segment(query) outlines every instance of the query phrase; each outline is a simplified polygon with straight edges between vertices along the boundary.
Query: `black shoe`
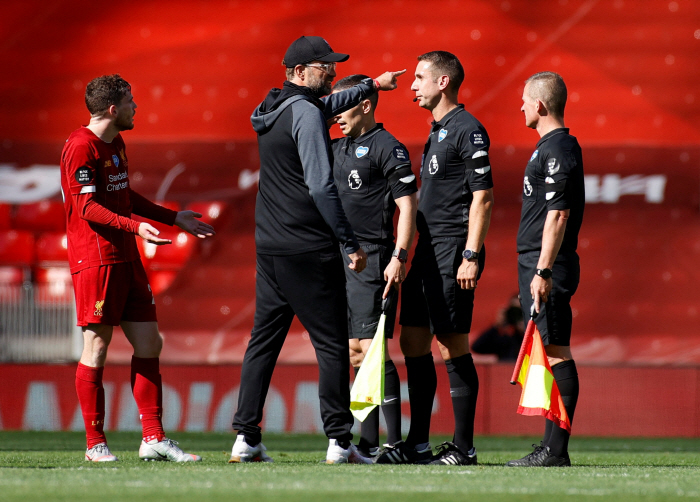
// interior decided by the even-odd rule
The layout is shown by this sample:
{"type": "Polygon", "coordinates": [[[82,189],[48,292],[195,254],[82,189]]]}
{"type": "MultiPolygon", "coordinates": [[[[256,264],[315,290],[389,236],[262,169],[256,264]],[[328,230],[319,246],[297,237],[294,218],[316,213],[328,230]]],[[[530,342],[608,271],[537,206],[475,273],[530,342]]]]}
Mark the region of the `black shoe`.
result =
{"type": "Polygon", "coordinates": [[[472,448],[472,454],[465,453],[457,446],[451,442],[445,442],[438,446],[438,453],[432,457],[428,464],[433,465],[477,465],[477,458],[476,449],[472,448]]]}
{"type": "Polygon", "coordinates": [[[385,445],[380,451],[374,459],[374,462],[378,464],[407,464],[424,463],[432,458],[432,451],[429,444],[426,448],[419,451],[414,447],[407,446],[404,441],[399,441],[391,445],[385,445]]]}
{"type": "Polygon", "coordinates": [[[567,453],[563,457],[559,457],[551,453],[549,446],[544,446],[541,442],[540,445],[533,444],[534,450],[533,452],[520,459],[508,461],[505,465],[511,467],[560,467],[571,466],[570,458],[567,453]]]}
{"type": "MultiPolygon", "coordinates": [[[[361,448],[358,444],[356,447],[359,453],[365,457],[368,458],[372,459],[378,455],[381,451],[381,447],[370,447],[369,449],[361,448]]],[[[387,446],[389,445],[385,445],[383,446],[387,446]]]]}

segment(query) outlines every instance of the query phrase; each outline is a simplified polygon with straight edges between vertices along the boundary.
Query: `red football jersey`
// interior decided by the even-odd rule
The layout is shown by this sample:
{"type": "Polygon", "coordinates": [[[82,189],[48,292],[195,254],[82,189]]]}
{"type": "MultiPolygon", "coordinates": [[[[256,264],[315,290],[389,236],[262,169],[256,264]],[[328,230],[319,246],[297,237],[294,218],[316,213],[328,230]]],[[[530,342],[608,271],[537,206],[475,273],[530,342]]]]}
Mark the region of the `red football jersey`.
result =
{"type": "Polygon", "coordinates": [[[125,152],[125,145],[121,135],[117,135],[111,143],[107,143],[99,138],[89,129],[83,126],[71,134],[63,148],[60,167],[62,190],[67,219],[68,255],[70,267],[72,273],[91,267],[136,260],[140,258],[133,231],[138,228],[138,223],[131,219],[132,209],[131,191],[129,186],[128,161],[125,152]],[[82,218],[86,200],[91,200],[119,216],[129,218],[129,226],[99,224],[82,218]]]}

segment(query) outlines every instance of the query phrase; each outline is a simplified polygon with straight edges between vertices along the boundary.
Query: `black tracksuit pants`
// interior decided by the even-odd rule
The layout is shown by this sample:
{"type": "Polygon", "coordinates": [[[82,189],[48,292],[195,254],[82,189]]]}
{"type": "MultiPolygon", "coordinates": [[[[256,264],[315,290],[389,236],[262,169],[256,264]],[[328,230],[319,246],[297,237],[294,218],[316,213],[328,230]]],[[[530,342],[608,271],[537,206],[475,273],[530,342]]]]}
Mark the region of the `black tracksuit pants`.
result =
{"type": "Polygon", "coordinates": [[[324,250],[286,256],[257,254],[256,309],[253,328],[242,366],[238,405],[233,422],[233,428],[244,434],[248,443],[254,445],[260,442],[263,408],[275,365],[295,314],[309,333],[319,366],[319,389],[320,409],[326,435],[341,441],[351,439],[352,416],[349,410],[349,355],[344,266],[337,247],[324,250]]]}

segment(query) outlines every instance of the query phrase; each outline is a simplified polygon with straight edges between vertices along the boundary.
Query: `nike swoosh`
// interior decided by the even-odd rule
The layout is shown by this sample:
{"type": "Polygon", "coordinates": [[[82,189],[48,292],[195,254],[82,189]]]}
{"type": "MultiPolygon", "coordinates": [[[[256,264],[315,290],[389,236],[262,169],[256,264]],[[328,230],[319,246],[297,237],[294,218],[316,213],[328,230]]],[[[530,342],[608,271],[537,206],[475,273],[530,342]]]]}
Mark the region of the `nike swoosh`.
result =
{"type": "Polygon", "coordinates": [[[394,401],[398,399],[399,398],[395,397],[390,399],[385,399],[383,400],[383,404],[387,404],[394,401]]]}

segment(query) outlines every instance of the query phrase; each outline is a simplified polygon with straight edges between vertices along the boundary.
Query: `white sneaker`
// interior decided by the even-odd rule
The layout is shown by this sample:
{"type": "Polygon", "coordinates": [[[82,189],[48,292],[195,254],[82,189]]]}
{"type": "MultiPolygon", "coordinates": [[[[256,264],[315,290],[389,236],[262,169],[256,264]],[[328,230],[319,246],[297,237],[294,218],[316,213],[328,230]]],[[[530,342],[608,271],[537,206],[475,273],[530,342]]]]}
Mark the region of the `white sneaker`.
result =
{"type": "Polygon", "coordinates": [[[246,443],[244,435],[240,434],[237,437],[232,449],[231,457],[227,463],[258,462],[273,462],[273,459],[266,454],[266,447],[261,442],[253,447],[246,443]]]}
{"type": "Polygon", "coordinates": [[[85,461],[102,462],[111,462],[119,460],[116,456],[111,453],[106,443],[101,443],[96,445],[91,448],[86,450],[85,457],[85,461]]]}
{"type": "Polygon", "coordinates": [[[346,463],[367,464],[373,464],[372,460],[360,454],[355,445],[351,444],[347,449],[343,449],[338,443],[337,439],[329,439],[329,446],[327,451],[326,464],[342,464],[346,463]]]}
{"type": "Polygon", "coordinates": [[[139,450],[139,458],[146,461],[162,461],[185,462],[197,462],[203,459],[198,455],[183,452],[177,445],[177,442],[168,438],[164,438],[159,442],[155,439],[148,441],[142,440],[139,450]]]}

